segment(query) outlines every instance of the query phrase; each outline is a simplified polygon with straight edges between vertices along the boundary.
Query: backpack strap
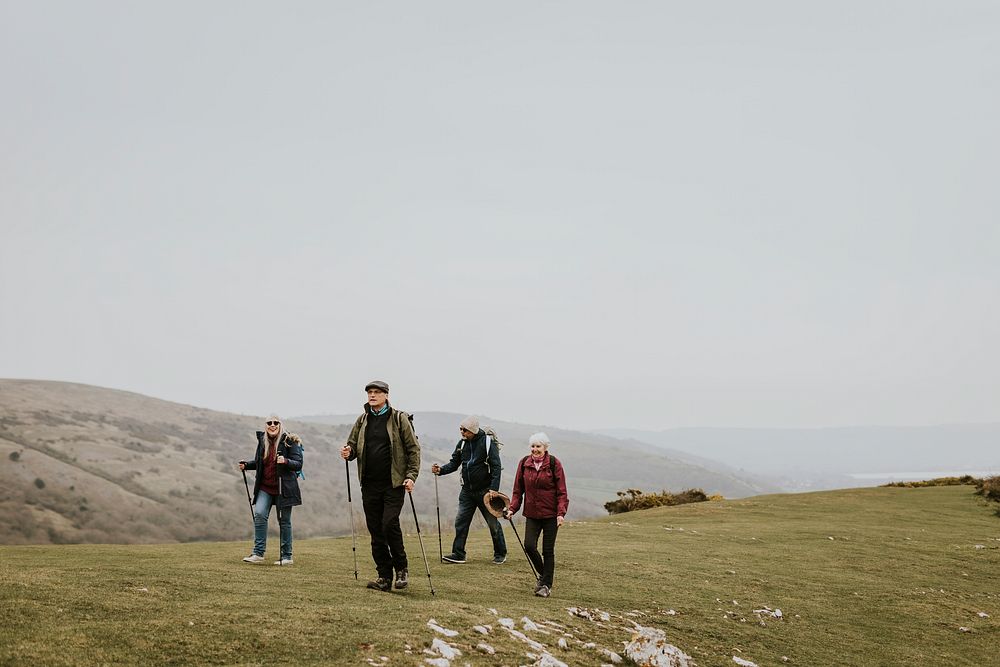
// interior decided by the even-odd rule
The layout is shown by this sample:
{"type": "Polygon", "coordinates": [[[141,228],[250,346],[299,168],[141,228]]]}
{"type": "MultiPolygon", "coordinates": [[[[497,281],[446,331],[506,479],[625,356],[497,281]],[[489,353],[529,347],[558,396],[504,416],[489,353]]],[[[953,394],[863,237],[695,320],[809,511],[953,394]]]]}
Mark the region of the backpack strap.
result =
{"type": "Polygon", "coordinates": [[[485,437],[486,441],[485,445],[486,453],[485,464],[489,475],[492,477],[492,472],[490,464],[490,457],[489,455],[491,443],[491,438],[488,432],[485,437]]]}
{"type": "MultiPolygon", "coordinates": [[[[553,455],[549,454],[550,462],[550,471],[552,478],[553,486],[558,494],[558,488],[556,472],[556,465],[560,463],[553,455]]],[[[520,460],[519,467],[522,471],[522,479],[523,477],[523,470],[526,463],[530,459],[530,455],[527,455],[520,460]]]]}

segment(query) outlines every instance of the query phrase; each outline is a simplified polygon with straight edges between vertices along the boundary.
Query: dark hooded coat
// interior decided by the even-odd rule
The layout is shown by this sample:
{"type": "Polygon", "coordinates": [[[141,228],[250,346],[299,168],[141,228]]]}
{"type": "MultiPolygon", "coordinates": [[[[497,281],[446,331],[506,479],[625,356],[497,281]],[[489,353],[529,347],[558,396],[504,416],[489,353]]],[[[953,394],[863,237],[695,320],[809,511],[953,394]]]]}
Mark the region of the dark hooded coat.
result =
{"type": "MultiPolygon", "coordinates": [[[[277,465],[280,493],[277,503],[279,507],[288,507],[302,505],[301,496],[296,473],[301,471],[303,463],[303,449],[300,438],[296,435],[288,433],[281,433],[277,447],[277,455],[286,457],[286,463],[277,465]]],[[[253,493],[253,502],[256,503],[257,497],[263,477],[263,460],[267,434],[263,431],[256,432],[258,442],[254,460],[245,462],[245,469],[256,471],[253,493]]]]}

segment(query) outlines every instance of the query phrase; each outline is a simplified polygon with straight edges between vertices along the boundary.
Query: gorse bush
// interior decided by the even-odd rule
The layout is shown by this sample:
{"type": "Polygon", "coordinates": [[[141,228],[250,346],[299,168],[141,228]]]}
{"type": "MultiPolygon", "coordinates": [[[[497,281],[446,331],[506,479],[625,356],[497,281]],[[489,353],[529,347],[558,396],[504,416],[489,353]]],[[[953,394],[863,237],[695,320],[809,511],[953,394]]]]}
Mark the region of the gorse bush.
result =
{"type": "Polygon", "coordinates": [[[970,475],[964,475],[960,477],[943,477],[920,481],[906,481],[886,483],[882,486],[886,487],[917,488],[940,486],[973,485],[978,486],[983,481],[970,475]]]}
{"type": "Polygon", "coordinates": [[[637,510],[663,506],[669,506],[710,500],[708,496],[700,489],[689,489],[676,494],[664,490],[659,493],[653,493],[647,494],[637,489],[630,489],[617,492],[618,499],[604,504],[604,508],[611,514],[617,514],[637,510]]]}
{"type": "Polygon", "coordinates": [[[976,480],[976,493],[983,496],[989,500],[1000,501],[1000,476],[993,476],[987,478],[976,480]]]}

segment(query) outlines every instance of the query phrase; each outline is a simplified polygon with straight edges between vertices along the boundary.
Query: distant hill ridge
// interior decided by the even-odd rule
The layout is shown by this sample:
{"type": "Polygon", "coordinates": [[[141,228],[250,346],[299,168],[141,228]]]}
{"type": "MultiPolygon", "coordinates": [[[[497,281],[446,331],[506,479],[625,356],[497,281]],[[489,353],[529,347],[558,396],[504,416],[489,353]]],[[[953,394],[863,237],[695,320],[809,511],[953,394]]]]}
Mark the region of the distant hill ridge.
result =
{"type": "Polygon", "coordinates": [[[813,428],[683,428],[655,431],[619,428],[596,431],[613,437],[630,438],[674,452],[679,450],[721,460],[744,473],[792,478],[823,478],[843,486],[847,475],[854,473],[888,473],[896,471],[963,471],[974,473],[1000,469],[1000,423],[954,424],[914,427],[872,426],[813,428]]]}
{"type": "MultiPolygon", "coordinates": [[[[236,461],[252,457],[261,418],[209,410],[148,397],[135,393],[74,383],[0,379],[0,543],[122,542],[127,543],[250,539],[251,529],[246,494],[236,461]]],[[[614,498],[616,491],[633,486],[648,489],[699,487],[734,498],[768,490],[733,476],[672,458],[650,446],[627,443],[600,435],[550,429],[554,452],[566,466],[571,496],[570,517],[603,515],[603,503],[614,498]]],[[[338,453],[349,432],[348,425],[319,423],[322,419],[287,419],[286,428],[302,435],[305,446],[304,506],[294,509],[293,524],[296,537],[339,535],[350,533],[344,464],[338,453]]],[[[430,464],[447,460],[457,440],[459,415],[418,412],[416,424],[423,450],[421,475],[413,496],[423,523],[433,526],[435,500],[430,464]]],[[[504,440],[503,460],[507,472],[527,450],[526,439],[537,427],[494,421],[504,440]]],[[[451,525],[458,493],[458,474],[439,479],[441,516],[446,528],[451,525]]],[[[360,495],[355,495],[355,523],[364,535],[360,495]]],[[[514,479],[505,471],[502,488],[508,493],[514,479]]],[[[404,525],[412,528],[412,517],[403,512],[404,525]]]]}

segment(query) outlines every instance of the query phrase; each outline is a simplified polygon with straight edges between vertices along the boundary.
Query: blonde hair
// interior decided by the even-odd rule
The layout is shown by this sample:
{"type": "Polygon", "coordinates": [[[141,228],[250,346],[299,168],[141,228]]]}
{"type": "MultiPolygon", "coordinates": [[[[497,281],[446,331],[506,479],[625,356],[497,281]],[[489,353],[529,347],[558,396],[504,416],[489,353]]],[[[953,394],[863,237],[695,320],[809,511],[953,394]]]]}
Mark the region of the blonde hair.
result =
{"type": "MultiPolygon", "coordinates": [[[[283,427],[283,423],[280,417],[272,413],[265,421],[279,421],[279,429],[277,434],[273,441],[275,448],[280,441],[284,432],[283,427]]],[[[272,440],[271,436],[265,430],[264,455],[265,459],[269,457],[271,452],[272,440]]]]}

